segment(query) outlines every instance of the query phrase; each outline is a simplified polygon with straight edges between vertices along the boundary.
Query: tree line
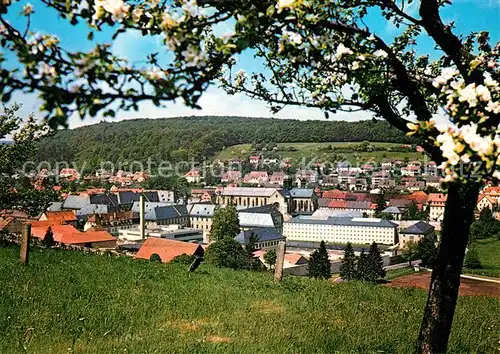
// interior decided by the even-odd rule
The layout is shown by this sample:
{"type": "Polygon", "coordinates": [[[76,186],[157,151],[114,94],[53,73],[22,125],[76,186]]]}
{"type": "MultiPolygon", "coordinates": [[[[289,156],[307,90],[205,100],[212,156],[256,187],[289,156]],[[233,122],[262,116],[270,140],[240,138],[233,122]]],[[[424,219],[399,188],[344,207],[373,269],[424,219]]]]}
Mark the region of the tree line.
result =
{"type": "Polygon", "coordinates": [[[416,141],[389,125],[386,121],[369,120],[352,122],[340,121],[303,121],[288,119],[280,119],[214,116],[186,117],[155,119],[135,119],[111,123],[103,122],[70,130],[61,130],[49,137],[42,139],[39,145],[38,160],[53,163],[60,161],[74,162],[81,167],[85,162],[85,167],[91,169],[99,167],[102,162],[122,163],[125,167],[132,161],[139,161],[145,164],[149,159],[154,163],[165,161],[173,162],[193,160],[199,161],[213,156],[219,151],[229,146],[246,143],[260,144],[265,143],[324,142],[366,141],[379,142],[411,143],[416,141]]]}

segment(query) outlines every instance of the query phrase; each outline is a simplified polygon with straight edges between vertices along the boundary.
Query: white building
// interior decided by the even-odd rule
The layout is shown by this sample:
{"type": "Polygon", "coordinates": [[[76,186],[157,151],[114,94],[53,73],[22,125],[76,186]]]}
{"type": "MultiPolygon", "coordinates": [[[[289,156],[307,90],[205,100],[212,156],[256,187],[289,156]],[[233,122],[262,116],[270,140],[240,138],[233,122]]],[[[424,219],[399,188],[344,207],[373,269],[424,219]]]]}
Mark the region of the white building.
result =
{"type": "Polygon", "coordinates": [[[371,218],[335,217],[318,218],[302,215],[285,222],[283,228],[283,235],[290,241],[296,241],[317,242],[324,241],[328,243],[345,243],[349,242],[357,244],[369,244],[375,242],[381,244],[393,245],[397,243],[397,224],[387,220],[371,218]]]}
{"type": "MultiPolygon", "coordinates": [[[[167,226],[163,226],[153,227],[145,229],[145,238],[151,237],[171,239],[173,240],[189,242],[198,241],[203,241],[203,235],[202,231],[197,229],[191,228],[186,228],[181,225],[169,225],[167,226]]],[[[139,228],[133,228],[135,229],[121,230],[120,229],[118,239],[124,241],[142,241],[141,234],[139,228]]]]}

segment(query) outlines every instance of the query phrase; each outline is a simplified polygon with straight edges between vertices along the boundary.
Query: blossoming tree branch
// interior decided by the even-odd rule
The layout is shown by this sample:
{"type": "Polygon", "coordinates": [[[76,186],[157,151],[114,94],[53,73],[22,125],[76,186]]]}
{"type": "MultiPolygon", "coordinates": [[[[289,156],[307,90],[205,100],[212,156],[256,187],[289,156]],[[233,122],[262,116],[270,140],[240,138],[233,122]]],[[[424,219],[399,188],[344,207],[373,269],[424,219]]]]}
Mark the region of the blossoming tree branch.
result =
{"type": "Polygon", "coordinates": [[[56,11],[70,24],[86,23],[89,30],[86,38],[95,45],[91,51],[72,51],[64,49],[56,35],[31,33],[30,20],[38,10],[28,3],[24,5],[25,26],[14,26],[9,21],[14,3],[10,0],[0,0],[0,28],[2,50],[15,54],[21,66],[13,70],[5,65],[6,56],[0,57],[1,96],[7,102],[15,91],[37,92],[52,126],[65,125],[68,117],[74,114],[114,116],[118,109],[137,109],[140,101],[150,100],[157,105],[180,98],[188,106],[198,108],[198,100],[211,83],[217,83],[230,94],[241,93],[266,101],[276,113],[285,106],[317,107],[327,114],[339,111],[370,111],[406,133],[417,136],[432,159],[441,164],[449,189],[438,262],[435,266],[417,347],[422,353],[445,353],[452,324],[460,280],[460,274],[477,196],[483,182],[500,180],[500,98],[499,44],[493,45],[487,32],[455,34],[453,24],[443,22],[441,11],[446,6],[453,6],[450,0],[419,0],[417,15],[407,10],[414,0],[224,0],[158,1],[88,0],[84,1],[40,0],[43,5],[56,11]],[[111,29],[116,36],[135,31],[145,36],[160,38],[169,54],[167,61],[161,53],[152,53],[137,64],[112,54],[109,43],[99,43],[93,38],[96,32],[111,29]],[[248,50],[263,62],[262,71],[248,73],[236,69],[235,56],[248,50]],[[400,29],[390,40],[377,34],[368,24],[375,17],[377,21],[390,23],[400,29]],[[422,40],[430,41],[438,50],[422,54],[417,43],[422,40]],[[221,25],[232,28],[231,34],[220,35],[217,29],[221,25]],[[445,123],[435,121],[436,116],[445,117],[445,123]]]}

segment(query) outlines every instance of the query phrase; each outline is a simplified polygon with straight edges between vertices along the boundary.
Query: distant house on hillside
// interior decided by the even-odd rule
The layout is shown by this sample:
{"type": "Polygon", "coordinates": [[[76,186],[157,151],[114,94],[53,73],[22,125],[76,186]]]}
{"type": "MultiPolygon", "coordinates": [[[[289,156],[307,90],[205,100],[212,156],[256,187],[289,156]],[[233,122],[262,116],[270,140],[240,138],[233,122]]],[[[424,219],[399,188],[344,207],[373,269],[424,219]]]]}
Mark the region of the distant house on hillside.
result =
{"type": "Polygon", "coordinates": [[[204,254],[204,250],[202,246],[198,244],[178,241],[163,238],[149,237],[145,241],[137,253],[135,258],[149,260],[153,254],[157,254],[163,263],[171,262],[176,257],[184,254],[187,255],[192,255],[202,257],[204,254]]]}
{"type": "Polygon", "coordinates": [[[184,176],[186,179],[188,183],[200,183],[203,177],[202,178],[201,173],[199,169],[191,169],[191,170],[187,172],[184,176]]]}

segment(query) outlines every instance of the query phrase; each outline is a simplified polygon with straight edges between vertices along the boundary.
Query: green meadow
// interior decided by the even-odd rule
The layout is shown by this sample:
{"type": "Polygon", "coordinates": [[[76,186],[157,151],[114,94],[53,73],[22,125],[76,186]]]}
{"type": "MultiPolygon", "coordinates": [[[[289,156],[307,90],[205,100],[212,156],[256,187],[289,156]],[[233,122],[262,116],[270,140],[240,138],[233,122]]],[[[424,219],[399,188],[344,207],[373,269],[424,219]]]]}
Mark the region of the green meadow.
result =
{"type": "MultiPolygon", "coordinates": [[[[404,160],[406,157],[410,160],[423,159],[422,153],[414,152],[381,151],[365,152],[358,152],[354,151],[342,152],[326,152],[321,150],[330,145],[337,148],[343,147],[347,148],[354,145],[360,144],[360,142],[329,142],[324,143],[277,143],[279,150],[292,147],[297,151],[276,151],[281,158],[289,158],[295,160],[300,160],[304,158],[308,159],[315,158],[322,161],[333,160],[334,155],[342,156],[351,163],[370,161],[375,161],[379,162],[385,159],[391,158],[404,160]]],[[[218,153],[215,159],[228,160],[232,158],[248,158],[252,153],[251,149],[251,144],[241,144],[228,147],[218,153]]],[[[394,143],[371,143],[377,147],[389,148],[403,145],[394,143]]]]}
{"type": "MultiPolygon", "coordinates": [[[[193,274],[188,274],[186,266],[179,264],[161,264],[115,256],[84,254],[78,252],[32,248],[29,266],[18,265],[19,248],[13,246],[0,249],[0,353],[281,353],[411,353],[418,332],[427,293],[417,289],[397,289],[360,283],[336,284],[304,278],[287,277],[280,283],[273,282],[271,274],[213,268],[204,264],[193,274]]],[[[494,353],[500,345],[499,299],[480,297],[460,297],[449,347],[450,353],[494,353]]]]}

